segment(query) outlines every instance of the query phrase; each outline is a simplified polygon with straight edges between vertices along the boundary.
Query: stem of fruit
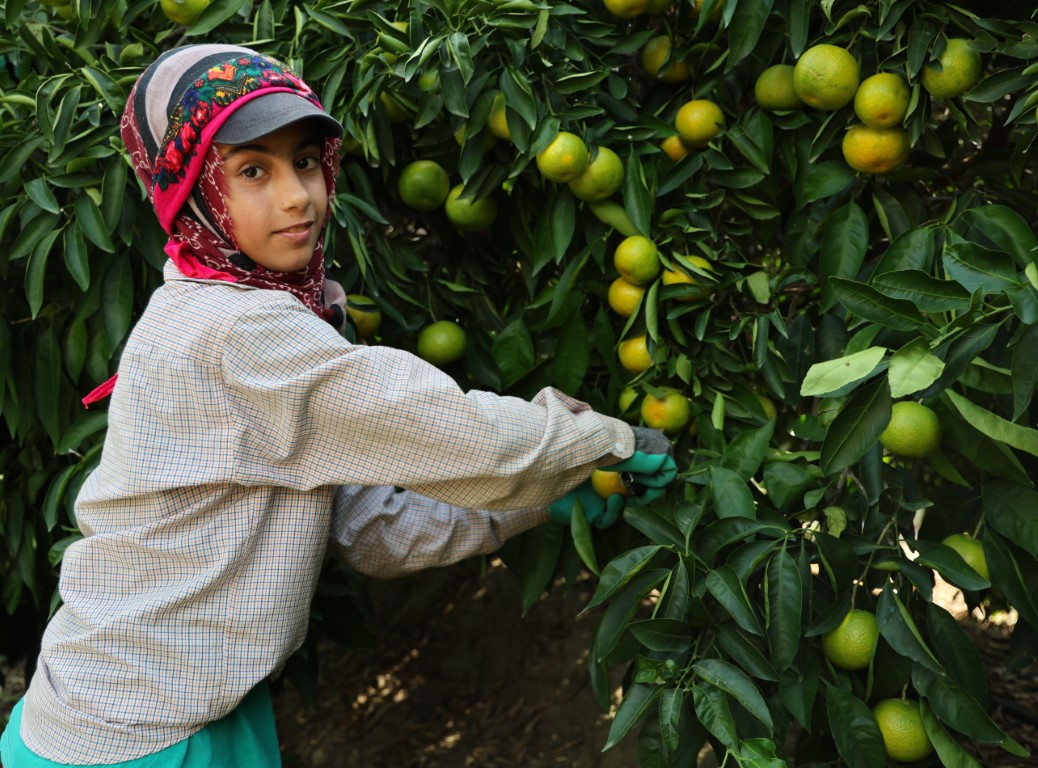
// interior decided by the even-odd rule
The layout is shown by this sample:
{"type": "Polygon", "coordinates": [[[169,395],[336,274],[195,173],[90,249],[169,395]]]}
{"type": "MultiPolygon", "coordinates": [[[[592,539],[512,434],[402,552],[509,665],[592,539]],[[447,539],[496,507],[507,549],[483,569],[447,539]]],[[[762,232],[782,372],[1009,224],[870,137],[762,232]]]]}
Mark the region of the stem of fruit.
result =
{"type": "MultiPolygon", "coordinates": [[[[853,610],[855,606],[857,590],[864,582],[879,549],[874,549],[869,555],[868,559],[860,576],[853,584],[851,598],[851,609],[853,610]]],[[[876,545],[881,545],[886,537],[889,530],[895,523],[895,518],[891,517],[887,522],[876,541],[876,545]]]]}

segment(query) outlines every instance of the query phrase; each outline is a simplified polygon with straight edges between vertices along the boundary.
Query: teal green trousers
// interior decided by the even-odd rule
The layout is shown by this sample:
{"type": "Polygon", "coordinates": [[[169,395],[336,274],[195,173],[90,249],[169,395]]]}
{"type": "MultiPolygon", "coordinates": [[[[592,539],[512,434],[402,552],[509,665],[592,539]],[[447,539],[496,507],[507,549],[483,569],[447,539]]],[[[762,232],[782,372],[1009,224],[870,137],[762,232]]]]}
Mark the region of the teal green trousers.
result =
{"type": "MultiPolygon", "coordinates": [[[[235,710],[184,740],[150,755],[109,765],[121,768],[224,768],[232,765],[253,768],[280,768],[281,762],[269,686],[264,682],[257,686],[246,696],[235,710]]],[[[54,762],[36,755],[23,743],[20,734],[22,702],[18,701],[13,711],[7,727],[0,737],[0,763],[5,768],[71,768],[68,764],[54,762]]]]}

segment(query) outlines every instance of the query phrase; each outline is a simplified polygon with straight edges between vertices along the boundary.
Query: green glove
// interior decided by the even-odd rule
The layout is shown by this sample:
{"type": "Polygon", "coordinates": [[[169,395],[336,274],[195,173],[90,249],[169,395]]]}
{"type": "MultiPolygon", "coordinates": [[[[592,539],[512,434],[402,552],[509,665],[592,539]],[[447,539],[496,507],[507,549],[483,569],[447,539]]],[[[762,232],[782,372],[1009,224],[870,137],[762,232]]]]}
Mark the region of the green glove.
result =
{"type": "Polygon", "coordinates": [[[614,524],[619,518],[625,506],[625,497],[620,494],[612,494],[606,499],[601,498],[588,480],[583,483],[549,505],[549,514],[554,522],[569,526],[576,502],[580,501],[584,514],[590,525],[599,528],[605,528],[614,524]]]}
{"type": "Polygon", "coordinates": [[[675,459],[668,453],[643,453],[637,450],[628,459],[606,468],[610,471],[621,472],[633,498],[640,503],[647,504],[663,496],[667,488],[673,481],[677,473],[675,459]]]}

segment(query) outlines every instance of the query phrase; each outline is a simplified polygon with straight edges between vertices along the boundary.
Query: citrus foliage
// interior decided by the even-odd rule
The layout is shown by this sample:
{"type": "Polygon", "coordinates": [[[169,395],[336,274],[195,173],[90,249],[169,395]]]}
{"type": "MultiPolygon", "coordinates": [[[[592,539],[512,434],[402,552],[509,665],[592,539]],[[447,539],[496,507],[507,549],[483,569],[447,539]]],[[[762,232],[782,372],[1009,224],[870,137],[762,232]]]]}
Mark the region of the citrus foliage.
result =
{"type": "Polygon", "coordinates": [[[116,369],[120,344],[159,277],[163,241],[115,140],[117,117],[132,81],[157,51],[187,39],[247,43],[292,62],[346,126],[344,163],[328,255],[347,292],[372,298],[382,315],[371,341],[416,350],[421,328],[451,329],[442,365],[464,385],[528,397],[548,384],[629,420],[658,419],[672,432],[681,475],[667,500],[626,510],[624,523],[606,531],[545,526],[507,544],[502,552],[530,608],[559,571],[572,577],[583,563],[601,579],[592,604],[602,616],[589,654],[591,682],[607,707],[611,667],[629,672],[608,744],[637,737],[642,766],[686,765],[706,740],[741,765],[843,761],[853,768],[882,767],[887,751],[871,707],[906,690],[942,763],[968,766],[971,741],[1023,750],[992,721],[980,657],[954,619],[932,603],[934,570],[966,591],[971,604],[1017,608],[1013,654],[1023,664],[1038,646],[1038,530],[1024,512],[1038,507],[1034,390],[1038,379],[1038,281],[1033,146],[1038,95],[1036,26],[1031,5],[839,0],[539,1],[529,0],[214,1],[188,29],[171,24],[154,1],[74,0],[63,12],[25,0],[8,0],[0,13],[0,185],[0,270],[6,289],[0,329],[0,406],[11,439],[0,454],[0,567],[4,610],[48,612],[60,552],[77,534],[70,504],[100,450],[105,411],[83,412],[77,399],[116,369]],[[896,401],[926,404],[940,423],[939,444],[923,458],[885,455],[881,440],[896,401]],[[846,670],[827,661],[822,640],[853,609],[876,615],[877,655],[865,669],[846,670]],[[863,143],[855,104],[856,85],[879,73],[895,73],[910,89],[902,120],[888,127],[868,92],[860,98],[863,128],[896,132],[863,143]],[[452,185],[444,205],[416,211],[399,197],[401,171],[417,160],[437,162],[452,185]],[[615,250],[631,235],[651,240],[661,269],[641,271],[614,302],[615,250]],[[987,577],[942,540],[963,531],[976,535],[986,557],[987,577]],[[612,168],[591,184],[569,185],[603,156],[612,168]],[[982,63],[941,64],[965,40],[982,63]],[[896,162],[874,164],[852,159],[891,146],[896,162]],[[805,52],[820,45],[811,67],[794,68],[805,52]]]}

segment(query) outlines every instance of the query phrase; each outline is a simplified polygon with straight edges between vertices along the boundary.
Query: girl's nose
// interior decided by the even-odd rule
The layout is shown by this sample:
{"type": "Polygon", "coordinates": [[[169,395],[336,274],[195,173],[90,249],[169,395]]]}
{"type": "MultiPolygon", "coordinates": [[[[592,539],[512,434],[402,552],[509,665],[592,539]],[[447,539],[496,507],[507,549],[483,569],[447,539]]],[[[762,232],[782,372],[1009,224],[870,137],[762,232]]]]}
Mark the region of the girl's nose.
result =
{"type": "Polygon", "coordinates": [[[296,173],[284,174],[280,192],[281,204],[282,210],[306,209],[311,203],[311,198],[308,189],[296,173]]]}

